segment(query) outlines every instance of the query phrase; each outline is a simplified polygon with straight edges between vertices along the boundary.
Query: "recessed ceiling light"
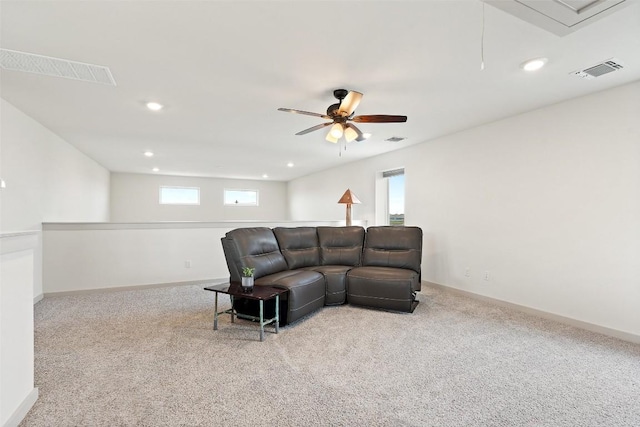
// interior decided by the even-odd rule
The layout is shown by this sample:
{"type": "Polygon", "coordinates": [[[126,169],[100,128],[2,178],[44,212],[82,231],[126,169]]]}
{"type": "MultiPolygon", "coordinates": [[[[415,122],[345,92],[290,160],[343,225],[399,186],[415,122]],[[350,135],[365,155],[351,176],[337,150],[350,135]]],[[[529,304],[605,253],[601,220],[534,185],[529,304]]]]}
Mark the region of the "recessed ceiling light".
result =
{"type": "Polygon", "coordinates": [[[540,69],[547,63],[548,59],[546,58],[536,58],[524,62],[519,66],[526,71],[535,71],[540,69]]]}
{"type": "Polygon", "coordinates": [[[144,154],[146,157],[153,157],[154,155],[154,153],[150,151],[145,151],[144,154]]]}
{"type": "Polygon", "coordinates": [[[159,168],[157,167],[155,167],[151,170],[154,172],[158,172],[159,170],[159,168]]]}
{"type": "Polygon", "coordinates": [[[287,167],[291,167],[290,168],[294,166],[294,163],[292,162],[288,162],[287,165],[287,167]]]}
{"type": "Polygon", "coordinates": [[[147,108],[153,111],[158,111],[162,109],[163,107],[163,105],[159,103],[155,102],[147,102],[146,104],[147,108]]]}
{"type": "Polygon", "coordinates": [[[264,178],[268,178],[268,174],[263,174],[262,177],[264,178]]]}

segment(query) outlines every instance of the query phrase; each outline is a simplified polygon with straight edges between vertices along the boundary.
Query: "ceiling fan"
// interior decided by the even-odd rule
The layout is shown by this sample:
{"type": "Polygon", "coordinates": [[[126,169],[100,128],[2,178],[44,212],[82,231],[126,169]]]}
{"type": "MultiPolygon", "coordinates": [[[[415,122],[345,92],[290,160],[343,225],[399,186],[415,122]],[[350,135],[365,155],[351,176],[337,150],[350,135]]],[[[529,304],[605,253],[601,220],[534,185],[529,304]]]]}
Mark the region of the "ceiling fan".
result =
{"type": "Polygon", "coordinates": [[[303,135],[330,126],[331,128],[325,139],[336,144],[343,134],[347,142],[355,141],[362,141],[368,138],[351,122],[360,123],[398,123],[407,121],[407,116],[395,115],[364,115],[354,116],[354,113],[360,102],[363,94],[355,91],[348,91],[344,89],[336,89],[333,93],[338,102],[329,106],[327,110],[326,114],[322,114],[287,108],[280,108],[277,110],[281,111],[312,116],[326,119],[331,121],[317,125],[299,132],[295,135],[303,135]]]}

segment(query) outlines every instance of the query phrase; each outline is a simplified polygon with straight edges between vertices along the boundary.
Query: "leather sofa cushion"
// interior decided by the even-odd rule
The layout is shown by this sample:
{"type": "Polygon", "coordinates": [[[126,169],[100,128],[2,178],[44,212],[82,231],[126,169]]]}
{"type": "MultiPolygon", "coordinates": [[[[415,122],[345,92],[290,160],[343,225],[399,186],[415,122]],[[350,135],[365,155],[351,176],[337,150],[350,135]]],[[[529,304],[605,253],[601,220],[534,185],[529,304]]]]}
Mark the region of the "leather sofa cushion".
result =
{"type": "MultiPolygon", "coordinates": [[[[254,284],[258,286],[271,286],[278,282],[278,281],[290,276],[293,276],[297,274],[297,272],[293,270],[286,270],[261,277],[255,280],[254,284]]],[[[286,294],[284,294],[283,297],[286,298],[286,294]]]]}
{"type": "Polygon", "coordinates": [[[286,289],[289,291],[287,297],[287,301],[288,310],[286,316],[286,323],[290,323],[321,308],[324,304],[325,300],[325,282],[324,277],[320,273],[313,271],[298,270],[294,271],[289,270],[264,277],[255,281],[256,285],[267,285],[286,289]]]}
{"type": "Polygon", "coordinates": [[[415,300],[415,293],[419,286],[419,275],[414,270],[384,267],[360,267],[350,270],[347,275],[348,302],[352,304],[404,312],[412,312],[417,304],[415,300]]]}
{"type": "MultiPolygon", "coordinates": [[[[262,227],[254,228],[241,228],[233,230],[227,233],[223,241],[223,248],[231,253],[229,254],[236,264],[236,272],[241,272],[243,267],[250,267],[255,268],[254,277],[257,279],[264,276],[287,270],[287,264],[284,257],[280,251],[276,238],[273,232],[270,228],[262,227]]],[[[237,280],[235,279],[232,274],[232,280],[237,280]]]]}
{"type": "Polygon", "coordinates": [[[369,266],[390,267],[406,269],[410,269],[416,272],[420,272],[422,245],[422,230],[418,227],[377,226],[379,227],[368,227],[364,246],[362,266],[369,266]]]}
{"type": "Polygon", "coordinates": [[[319,254],[318,239],[315,227],[302,227],[290,228],[278,227],[273,230],[279,245],[281,251],[288,265],[288,269],[296,269],[311,266],[318,266],[320,257],[319,254]]]}
{"type": "Polygon", "coordinates": [[[362,249],[365,233],[364,228],[358,226],[340,227],[321,227],[317,227],[317,232],[320,249],[320,265],[334,265],[357,266],[361,265],[362,249]]]}
{"type": "Polygon", "coordinates": [[[315,271],[323,274],[326,285],[326,294],[325,305],[338,305],[346,303],[346,274],[353,267],[349,266],[333,265],[325,265],[327,266],[308,267],[305,269],[315,271]]]}

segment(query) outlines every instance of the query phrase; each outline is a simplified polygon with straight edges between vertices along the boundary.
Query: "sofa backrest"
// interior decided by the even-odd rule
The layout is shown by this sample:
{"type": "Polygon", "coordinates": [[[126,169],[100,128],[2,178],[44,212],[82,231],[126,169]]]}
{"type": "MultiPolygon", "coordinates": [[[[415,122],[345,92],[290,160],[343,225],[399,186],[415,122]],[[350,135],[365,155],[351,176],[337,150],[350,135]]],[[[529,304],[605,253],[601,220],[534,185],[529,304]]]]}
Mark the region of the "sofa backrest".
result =
{"type": "Polygon", "coordinates": [[[362,253],[365,232],[363,228],[358,226],[338,227],[322,227],[317,227],[317,232],[320,251],[320,265],[334,265],[357,266],[361,265],[362,253]]]}
{"type": "Polygon", "coordinates": [[[254,228],[240,228],[228,232],[222,240],[223,249],[232,281],[241,281],[242,267],[250,267],[255,268],[254,277],[257,278],[282,271],[287,270],[287,264],[284,257],[280,251],[277,240],[273,232],[270,228],[262,227],[254,228]]]}
{"type": "Polygon", "coordinates": [[[419,227],[403,226],[374,226],[367,228],[363,254],[363,266],[373,266],[392,267],[410,269],[420,273],[422,250],[423,233],[419,227]]]}
{"type": "Polygon", "coordinates": [[[315,227],[297,227],[291,228],[281,227],[277,227],[273,229],[281,251],[288,265],[289,269],[296,269],[304,267],[315,266],[319,266],[319,250],[317,233],[315,227]]]}

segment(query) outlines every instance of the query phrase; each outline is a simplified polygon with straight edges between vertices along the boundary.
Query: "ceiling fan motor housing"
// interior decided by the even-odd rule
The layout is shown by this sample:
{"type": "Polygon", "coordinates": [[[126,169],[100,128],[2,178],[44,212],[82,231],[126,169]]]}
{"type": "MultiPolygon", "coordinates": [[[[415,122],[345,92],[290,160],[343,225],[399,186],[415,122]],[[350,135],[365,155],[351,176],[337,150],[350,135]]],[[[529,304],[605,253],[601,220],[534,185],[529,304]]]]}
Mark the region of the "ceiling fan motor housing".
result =
{"type": "Polygon", "coordinates": [[[342,89],[335,89],[333,93],[335,98],[339,100],[340,102],[347,96],[348,92],[348,90],[342,89]]]}
{"type": "Polygon", "coordinates": [[[327,115],[335,119],[341,117],[341,116],[338,111],[341,104],[342,103],[337,103],[330,105],[327,109],[327,115]]]}

